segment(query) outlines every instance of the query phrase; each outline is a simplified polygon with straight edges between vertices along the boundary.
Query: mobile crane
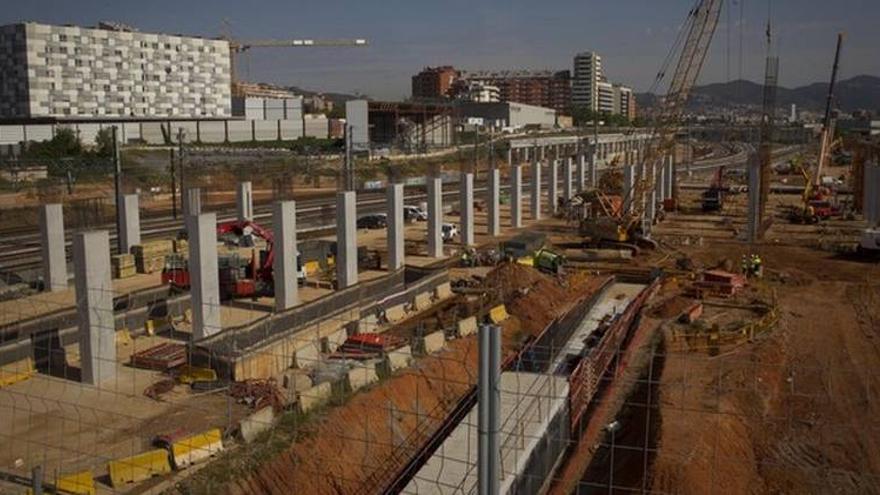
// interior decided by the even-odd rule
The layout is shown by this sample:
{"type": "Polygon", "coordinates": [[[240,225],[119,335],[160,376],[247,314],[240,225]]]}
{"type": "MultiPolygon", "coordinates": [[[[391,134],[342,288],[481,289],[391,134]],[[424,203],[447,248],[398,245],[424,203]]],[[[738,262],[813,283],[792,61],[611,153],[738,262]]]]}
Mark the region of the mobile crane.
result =
{"type": "MultiPolygon", "coordinates": [[[[688,14],[682,33],[687,33],[682,46],[672,80],[655,119],[644,161],[644,170],[656,169],[663,164],[664,158],[674,153],[677,128],[691,91],[701,70],[717,26],[724,0],[701,0],[688,14]]],[[[646,194],[654,187],[653,173],[642,173],[630,191],[621,191],[630,206],[627,211],[607,207],[609,197],[600,191],[596,191],[596,198],[601,208],[592,208],[592,213],[581,220],[580,227],[581,236],[589,237],[592,244],[624,245],[630,248],[640,242],[652,244],[649,238],[650,225],[646,225],[644,211],[646,194]]],[[[665,75],[666,63],[656,78],[658,83],[665,75]]],[[[678,45],[678,39],[672,53],[678,45]]],[[[672,61],[671,55],[666,61],[672,61]]]]}

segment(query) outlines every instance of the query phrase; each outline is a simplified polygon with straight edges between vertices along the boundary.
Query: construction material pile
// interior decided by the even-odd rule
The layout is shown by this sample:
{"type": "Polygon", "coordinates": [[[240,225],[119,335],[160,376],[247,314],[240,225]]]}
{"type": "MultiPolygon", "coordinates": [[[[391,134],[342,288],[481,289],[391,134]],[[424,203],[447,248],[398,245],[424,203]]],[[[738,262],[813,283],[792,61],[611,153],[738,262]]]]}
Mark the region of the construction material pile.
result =
{"type": "Polygon", "coordinates": [[[128,278],[136,274],[135,259],[132,254],[119,254],[111,256],[111,261],[112,277],[116,279],[128,278]]]}
{"type": "Polygon", "coordinates": [[[134,259],[137,272],[147,274],[159,272],[163,269],[166,256],[174,251],[174,242],[171,240],[158,240],[141,243],[132,247],[132,252],[134,259]]]}

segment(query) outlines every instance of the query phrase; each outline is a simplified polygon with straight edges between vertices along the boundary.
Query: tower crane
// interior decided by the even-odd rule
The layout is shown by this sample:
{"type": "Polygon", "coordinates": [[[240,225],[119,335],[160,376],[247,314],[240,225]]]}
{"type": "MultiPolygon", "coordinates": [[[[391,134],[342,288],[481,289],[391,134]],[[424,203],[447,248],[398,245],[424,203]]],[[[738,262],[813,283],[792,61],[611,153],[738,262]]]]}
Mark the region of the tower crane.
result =
{"type": "Polygon", "coordinates": [[[671,82],[655,118],[642,167],[642,172],[630,191],[623,190],[623,194],[628,197],[630,206],[627,211],[616,210],[611,216],[597,216],[582,220],[581,233],[590,238],[592,242],[630,243],[644,238],[649,227],[644,225],[645,205],[646,194],[654,187],[654,174],[650,172],[663,164],[664,159],[674,153],[675,137],[685,106],[703,65],[718,23],[724,0],[698,0],[689,12],[680,34],[657,77],[657,83],[665,77],[666,66],[670,63],[679,47],[680,51],[671,82]],[[685,32],[687,37],[680,38],[685,32]]]}
{"type": "Polygon", "coordinates": [[[230,55],[230,69],[233,94],[235,94],[238,86],[238,82],[236,70],[237,65],[236,60],[237,56],[254,48],[274,48],[285,47],[289,48],[342,47],[365,47],[369,45],[368,40],[359,38],[351,39],[275,39],[251,40],[242,41],[233,39],[227,34],[220,38],[225,40],[229,43],[230,55]]]}

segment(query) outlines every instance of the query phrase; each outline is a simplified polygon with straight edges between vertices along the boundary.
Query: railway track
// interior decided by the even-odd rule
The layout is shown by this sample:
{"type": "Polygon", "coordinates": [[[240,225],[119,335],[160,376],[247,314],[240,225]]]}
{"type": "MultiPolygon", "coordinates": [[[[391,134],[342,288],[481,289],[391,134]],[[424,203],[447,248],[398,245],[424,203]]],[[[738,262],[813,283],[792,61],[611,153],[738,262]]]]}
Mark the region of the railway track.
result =
{"type": "MultiPolygon", "coordinates": [[[[42,260],[39,231],[36,227],[25,233],[21,229],[0,231],[0,279],[9,283],[34,281],[39,273],[42,260]]],[[[335,202],[333,194],[327,196],[297,201],[297,215],[298,235],[303,239],[326,233],[335,226],[335,202]]],[[[143,241],[171,237],[183,228],[182,218],[175,219],[168,215],[156,217],[141,217],[141,234],[143,241]]],[[[385,196],[383,192],[359,192],[358,214],[382,213],[385,209],[385,196]]],[[[266,226],[271,226],[271,203],[254,204],[254,219],[266,226]]],[[[746,160],[746,153],[741,150],[737,154],[721,157],[714,157],[704,163],[698,162],[696,166],[710,168],[719,162],[728,163],[746,160]]],[[[458,187],[456,183],[444,184],[444,204],[457,200],[458,187]]],[[[116,231],[114,222],[91,227],[110,231],[111,255],[116,253],[116,231]]],[[[410,203],[426,199],[426,193],[413,186],[404,201],[410,203]]],[[[233,213],[218,212],[218,221],[226,221],[236,218],[233,213]]],[[[487,191],[485,181],[480,181],[475,186],[475,194],[487,191]]],[[[65,232],[69,260],[72,232],[65,232]]],[[[501,190],[509,190],[509,184],[501,184],[501,190]]],[[[234,209],[229,205],[223,205],[224,210],[234,209]]],[[[527,188],[530,183],[524,182],[522,187],[527,188]]]]}

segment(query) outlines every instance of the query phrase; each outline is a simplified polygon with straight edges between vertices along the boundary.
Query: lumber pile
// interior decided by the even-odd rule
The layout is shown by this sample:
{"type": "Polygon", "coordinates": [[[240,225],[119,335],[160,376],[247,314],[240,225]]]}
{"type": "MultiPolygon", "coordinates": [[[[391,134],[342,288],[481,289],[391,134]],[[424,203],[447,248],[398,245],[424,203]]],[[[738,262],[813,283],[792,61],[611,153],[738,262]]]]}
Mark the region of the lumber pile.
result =
{"type": "Polygon", "coordinates": [[[132,254],[134,255],[135,265],[138,273],[153,273],[161,271],[164,265],[165,257],[174,251],[174,244],[172,240],[157,240],[143,243],[132,247],[132,254]]]}

